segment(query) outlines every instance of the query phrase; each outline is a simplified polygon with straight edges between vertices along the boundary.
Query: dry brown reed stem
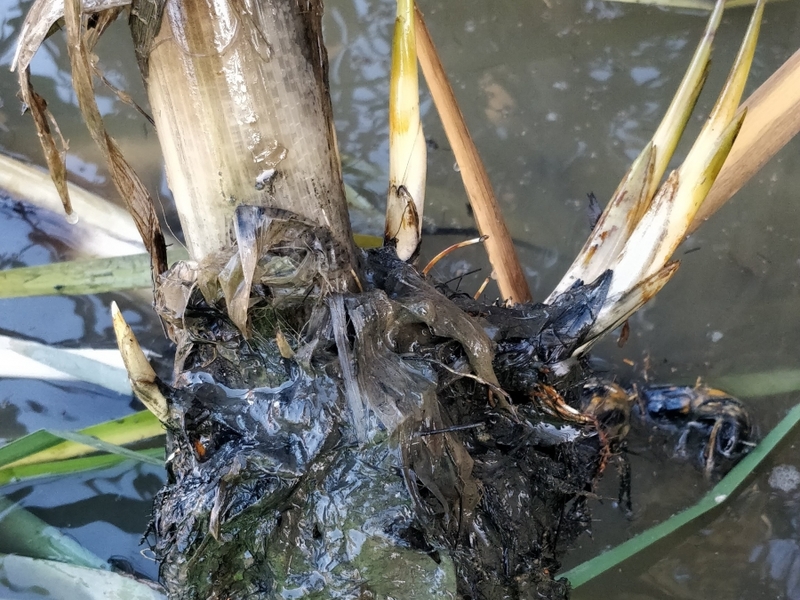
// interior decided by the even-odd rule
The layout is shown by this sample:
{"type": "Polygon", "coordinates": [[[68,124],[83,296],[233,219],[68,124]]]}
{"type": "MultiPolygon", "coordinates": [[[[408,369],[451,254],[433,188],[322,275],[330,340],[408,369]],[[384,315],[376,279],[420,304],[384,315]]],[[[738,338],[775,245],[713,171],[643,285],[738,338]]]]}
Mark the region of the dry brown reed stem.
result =
{"type": "Polygon", "coordinates": [[[420,11],[415,7],[417,46],[418,58],[449,142],[453,150],[480,234],[488,236],[485,245],[503,300],[513,304],[532,301],[532,297],[506,225],[491,186],[488,176],[467,128],[452,89],[420,11]]]}
{"type": "Polygon", "coordinates": [[[765,82],[742,104],[748,112],[737,138],[725,163],[707,197],[693,220],[688,233],[692,233],[731,197],[764,166],[769,159],[800,131],[800,50],[798,50],[765,82]]]}

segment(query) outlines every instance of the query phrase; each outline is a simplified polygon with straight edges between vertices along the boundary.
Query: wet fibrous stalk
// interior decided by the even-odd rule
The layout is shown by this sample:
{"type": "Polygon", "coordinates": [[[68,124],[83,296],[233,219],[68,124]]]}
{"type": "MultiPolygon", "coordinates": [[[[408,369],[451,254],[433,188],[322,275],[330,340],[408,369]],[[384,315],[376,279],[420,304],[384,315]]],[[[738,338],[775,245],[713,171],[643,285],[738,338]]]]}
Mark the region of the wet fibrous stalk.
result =
{"type": "MultiPolygon", "coordinates": [[[[140,190],[132,209],[153,257],[156,309],[177,349],[172,382],[159,381],[119,310],[112,317],[133,390],[167,428],[167,483],[156,498],[150,534],[170,598],[562,598],[569,584],[553,579],[562,551],[590,526],[587,502],[604,467],[620,447],[635,410],[632,390],[594,378],[584,358],[594,342],[631,316],[669,280],[679,265],[670,261],[732,145],[745,115],[736,110],[755,43],[763,2],[759,3],[729,80],[686,163],[659,184],[705,77],[711,43],[724,6],[719,0],[691,66],[665,121],[630,169],[573,266],[544,304],[486,305],[436,284],[408,263],[419,250],[424,172],[413,172],[425,146],[418,114],[413,3],[405,0],[398,9],[396,63],[404,68],[392,126],[411,154],[396,154],[385,248],[364,254],[355,248],[350,231],[331,112],[319,0],[133,0],[134,38],[191,259],[166,268],[166,255],[152,200],[119,156],[93,100],[88,56],[99,33],[121,9],[91,20],[77,0],[68,1],[65,12],[81,106],[115,171],[120,191],[140,190]]],[[[685,420],[679,444],[709,476],[747,450],[751,431],[749,418],[737,400],[715,390],[664,387],[638,393],[641,417],[651,422],[685,420]]],[[[22,72],[59,15],[40,0],[26,24],[15,64],[22,72]]],[[[21,80],[67,206],[63,159],[44,120],[47,112],[23,75],[21,80]]],[[[525,285],[503,295],[518,302],[530,298],[525,285]]],[[[512,273],[500,287],[514,289],[512,273]]]]}

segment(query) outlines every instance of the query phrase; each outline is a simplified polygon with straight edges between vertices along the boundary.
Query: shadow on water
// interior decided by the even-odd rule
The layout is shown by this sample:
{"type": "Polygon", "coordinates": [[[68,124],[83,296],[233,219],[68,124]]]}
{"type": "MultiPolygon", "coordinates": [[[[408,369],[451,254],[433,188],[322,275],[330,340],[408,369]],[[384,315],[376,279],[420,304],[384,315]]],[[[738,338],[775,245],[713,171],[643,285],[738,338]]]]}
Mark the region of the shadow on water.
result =
{"type": "MultiPolygon", "coordinates": [[[[514,236],[547,251],[519,248],[535,297],[544,298],[566,269],[588,233],[586,193],[593,191],[604,204],[632,159],[657,125],[705,24],[705,14],[598,2],[441,0],[421,4],[514,236]]],[[[622,350],[610,339],[593,353],[622,378],[687,383],[700,376],[710,384],[728,375],[797,367],[800,325],[800,237],[794,200],[800,171],[798,141],[792,142],[720,213],[678,249],[683,267],[666,289],[631,320],[631,338],[622,350]]],[[[797,449],[790,443],[727,508],[706,522],[575,592],[575,598],[593,598],[612,585],[617,598],[774,597],[800,598],[800,543],[797,489],[781,490],[774,466],[798,464],[797,449]]],[[[347,181],[380,208],[384,197],[388,156],[387,78],[394,7],[391,1],[329,3],[326,22],[335,110],[347,181]]],[[[152,576],[155,567],[139,554],[138,539],[162,475],[150,467],[125,467],[83,476],[9,487],[4,491],[105,558],[117,554],[152,576]]],[[[583,538],[564,563],[569,567],[643,530],[696,500],[708,488],[699,472],[671,458],[671,446],[653,443],[641,432],[631,439],[634,516],[628,520],[615,505],[617,483],[613,473],[603,481],[594,508],[594,536],[583,538]]],[[[131,400],[82,384],[0,380],[0,441],[46,425],[72,429],[131,411],[131,400]]],[[[113,347],[107,297],[2,301],[0,331],[65,346],[113,347]]],[[[31,68],[72,146],[67,164],[74,180],[110,198],[117,197],[81,124],[67,74],[67,59],[61,43],[51,41],[31,68]]],[[[0,204],[0,258],[4,266],[44,263],[72,256],[66,225],[43,216],[21,214],[11,202],[0,204]]],[[[472,227],[455,161],[427,95],[422,116],[430,146],[428,227],[472,227]]],[[[135,113],[105,93],[100,105],[112,130],[150,187],[168,198],[154,132],[135,113]]],[[[748,89],[752,90],[796,49],[800,6],[791,2],[769,3],[748,89]]],[[[19,114],[14,77],[0,77],[0,146],[4,152],[42,163],[32,124],[19,114]]],[[[716,40],[714,67],[697,109],[707,111],[723,79],[749,17],[749,10],[729,10],[716,40]]],[[[143,98],[127,39],[120,27],[99,46],[102,65],[112,82],[143,98]]],[[[463,250],[436,268],[441,279],[457,278],[479,267],[483,270],[460,281],[462,289],[475,290],[489,271],[481,250],[463,250]]],[[[9,1],[0,6],[0,64],[9,65],[15,32],[30,3],[9,1]]],[[[796,400],[796,394],[745,399],[762,431],[768,430],[796,400]]],[[[161,331],[147,305],[134,298],[122,299],[140,340],[164,348],[161,331]]],[[[429,236],[423,252],[429,257],[459,236],[429,236]]],[[[687,137],[700,128],[701,118],[691,122],[687,137]]]]}

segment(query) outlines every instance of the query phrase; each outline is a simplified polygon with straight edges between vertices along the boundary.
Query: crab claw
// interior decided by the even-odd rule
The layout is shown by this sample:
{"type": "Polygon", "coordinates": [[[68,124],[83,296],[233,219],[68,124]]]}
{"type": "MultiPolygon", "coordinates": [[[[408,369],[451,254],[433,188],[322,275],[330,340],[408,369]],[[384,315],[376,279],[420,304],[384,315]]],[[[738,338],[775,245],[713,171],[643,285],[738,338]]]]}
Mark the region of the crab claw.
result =
{"type": "Polygon", "coordinates": [[[131,384],[132,390],[136,396],[154,415],[161,423],[166,424],[169,419],[169,410],[167,401],[161,390],[159,379],[149,363],[131,328],[124,319],[116,303],[111,303],[112,322],[117,341],[131,384]]]}
{"type": "Polygon", "coordinates": [[[420,119],[417,59],[413,0],[398,0],[392,55],[392,69],[390,87],[390,167],[385,232],[385,243],[395,245],[399,259],[409,260],[417,254],[420,244],[425,190],[427,150],[420,119]]]}

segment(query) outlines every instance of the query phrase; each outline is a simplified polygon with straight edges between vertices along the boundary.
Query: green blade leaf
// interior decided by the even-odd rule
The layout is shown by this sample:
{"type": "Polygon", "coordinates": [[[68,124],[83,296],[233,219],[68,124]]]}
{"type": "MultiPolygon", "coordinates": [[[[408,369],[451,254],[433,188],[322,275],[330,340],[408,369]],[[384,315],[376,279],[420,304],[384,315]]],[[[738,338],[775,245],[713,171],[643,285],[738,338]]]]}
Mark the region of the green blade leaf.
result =
{"type": "MultiPolygon", "coordinates": [[[[5,467],[0,469],[0,486],[13,482],[15,483],[35,478],[53,476],[74,474],[90,470],[108,468],[116,465],[128,459],[126,457],[115,454],[98,454],[85,457],[36,463],[12,467],[5,467]]],[[[164,447],[156,447],[135,452],[143,457],[143,461],[153,464],[157,461],[162,467],[164,463],[164,447]]]]}
{"type": "MultiPolygon", "coordinates": [[[[40,430],[17,439],[0,448],[0,467],[11,468],[37,463],[57,461],[84,455],[95,450],[85,445],[69,441],[50,432],[40,430]]],[[[77,433],[118,446],[155,437],[163,434],[163,427],[149,411],[145,410],[131,415],[82,429],[77,433]]]]}
{"type": "Polygon", "coordinates": [[[139,461],[157,466],[163,466],[163,460],[154,459],[121,446],[109,443],[92,436],[63,430],[49,430],[50,433],[62,439],[86,446],[97,451],[113,454],[130,459],[139,461]]]}
{"type": "MultiPolygon", "coordinates": [[[[151,287],[150,259],[147,253],[116,257],[69,261],[30,267],[24,267],[0,271],[0,298],[7,298],[49,295],[70,295],[91,294],[151,287]]],[[[170,263],[188,258],[186,251],[178,246],[168,254],[170,263]]]]}

